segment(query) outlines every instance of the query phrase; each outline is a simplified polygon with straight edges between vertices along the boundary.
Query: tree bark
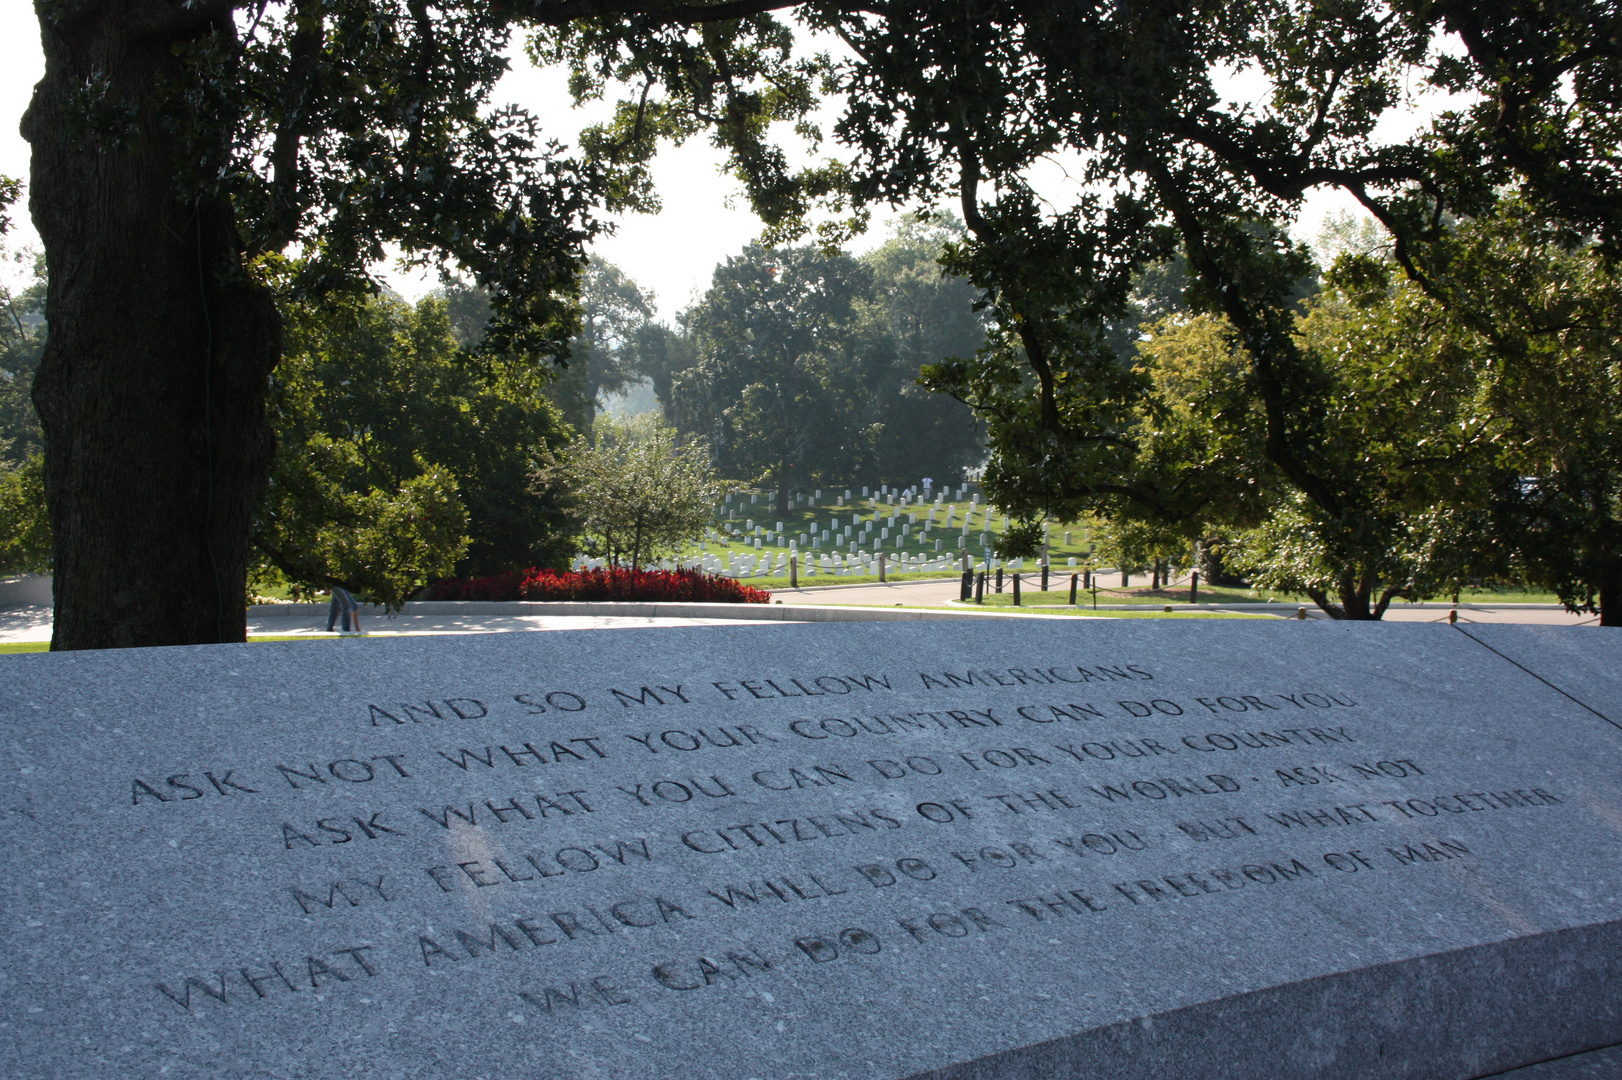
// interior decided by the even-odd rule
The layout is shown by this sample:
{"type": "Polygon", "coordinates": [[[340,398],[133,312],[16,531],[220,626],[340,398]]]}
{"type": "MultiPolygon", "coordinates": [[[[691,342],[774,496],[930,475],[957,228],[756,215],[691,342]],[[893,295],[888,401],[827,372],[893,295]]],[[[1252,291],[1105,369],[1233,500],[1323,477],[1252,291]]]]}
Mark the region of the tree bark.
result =
{"type": "Polygon", "coordinates": [[[1341,606],[1341,618],[1354,621],[1365,621],[1373,619],[1369,609],[1367,593],[1360,589],[1347,587],[1343,585],[1340,591],[1341,606]]]}
{"type": "Polygon", "coordinates": [[[1603,627],[1622,627],[1622,576],[1612,574],[1600,580],[1598,589],[1600,608],[1599,625],[1603,627]]]}
{"type": "Polygon", "coordinates": [[[789,466],[784,466],[779,469],[777,474],[776,509],[777,514],[787,516],[790,510],[790,503],[791,485],[793,477],[789,466]]]}
{"type": "Polygon", "coordinates": [[[244,641],[249,524],[266,479],[274,445],[265,412],[266,379],[281,355],[281,323],[272,295],[245,274],[233,208],[224,198],[183,194],[179,140],[159,117],[164,90],[183,74],[176,47],[206,32],[231,33],[229,20],[184,25],[184,4],[131,3],[40,7],[46,69],[21,127],[32,148],[30,211],[45,246],[49,272],[46,312],[50,333],[32,393],[44,430],[47,499],[54,536],[55,608],[53,650],[244,641]],[[154,17],[154,12],[176,14],[173,24],[154,17]]]}
{"type": "Polygon", "coordinates": [[[1332,613],[1332,617],[1353,621],[1376,621],[1379,617],[1371,611],[1370,600],[1373,584],[1369,579],[1354,580],[1348,575],[1343,578],[1339,586],[1339,591],[1341,602],[1339,616],[1332,613]]]}

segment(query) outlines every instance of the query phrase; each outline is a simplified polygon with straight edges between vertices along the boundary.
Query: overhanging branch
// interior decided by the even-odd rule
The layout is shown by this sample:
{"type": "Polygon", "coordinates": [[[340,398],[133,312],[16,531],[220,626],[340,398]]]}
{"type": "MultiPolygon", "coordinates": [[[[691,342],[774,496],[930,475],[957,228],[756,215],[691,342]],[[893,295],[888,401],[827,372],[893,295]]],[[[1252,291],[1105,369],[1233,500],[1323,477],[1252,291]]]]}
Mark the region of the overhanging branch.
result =
{"type": "Polygon", "coordinates": [[[634,15],[649,16],[659,21],[687,24],[734,20],[768,12],[800,6],[806,0],[735,0],[714,4],[673,3],[668,0],[533,0],[516,6],[528,21],[546,25],[560,25],[583,19],[634,15]]]}

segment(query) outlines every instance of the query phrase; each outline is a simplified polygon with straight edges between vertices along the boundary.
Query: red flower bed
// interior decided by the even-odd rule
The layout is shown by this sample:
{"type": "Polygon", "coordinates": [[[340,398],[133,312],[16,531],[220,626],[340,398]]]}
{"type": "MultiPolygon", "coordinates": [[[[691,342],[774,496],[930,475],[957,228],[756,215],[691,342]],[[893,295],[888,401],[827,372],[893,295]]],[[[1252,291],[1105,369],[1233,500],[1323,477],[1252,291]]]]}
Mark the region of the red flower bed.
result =
{"type": "Polygon", "coordinates": [[[673,571],[615,568],[560,573],[547,569],[533,569],[480,578],[443,580],[426,588],[419,599],[437,601],[630,601],[651,602],[770,603],[771,592],[743,584],[731,578],[706,575],[696,570],[673,571]]]}
{"type": "Polygon", "coordinates": [[[418,598],[423,600],[442,601],[516,601],[520,599],[523,582],[528,575],[535,572],[531,571],[515,571],[488,577],[461,579],[446,579],[428,586],[418,598]]]}
{"type": "Polygon", "coordinates": [[[578,571],[559,574],[550,570],[532,570],[522,583],[521,593],[524,600],[541,601],[571,600],[580,601],[702,602],[719,603],[770,603],[770,591],[742,584],[735,579],[708,575],[689,569],[673,571],[615,568],[578,571]]]}

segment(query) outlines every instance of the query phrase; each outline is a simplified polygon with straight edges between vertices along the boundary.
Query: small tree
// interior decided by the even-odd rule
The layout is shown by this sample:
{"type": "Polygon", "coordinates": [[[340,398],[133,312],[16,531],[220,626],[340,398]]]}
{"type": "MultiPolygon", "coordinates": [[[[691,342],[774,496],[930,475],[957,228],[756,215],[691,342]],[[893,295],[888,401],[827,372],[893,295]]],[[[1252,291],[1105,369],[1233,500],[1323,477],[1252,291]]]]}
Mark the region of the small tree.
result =
{"type": "Polygon", "coordinates": [[[1329,509],[1267,460],[1265,412],[1244,384],[1251,378],[1247,352],[1225,317],[1207,314],[1169,317],[1150,326],[1138,349],[1156,396],[1142,429],[1143,459],[1161,491],[1178,487],[1197,495],[1188,523],[1212,527],[1232,538],[1220,548],[1226,563],[1263,589],[1306,594],[1333,619],[1379,619],[1395,599],[1419,600],[1448,593],[1487,567],[1492,555],[1479,489],[1491,483],[1493,469],[1470,381],[1440,362],[1434,324],[1412,308],[1424,302],[1411,287],[1364,297],[1332,274],[1323,292],[1304,304],[1295,328],[1302,371],[1317,381],[1313,454],[1318,475],[1333,479],[1339,490],[1359,494],[1329,509]]]}
{"type": "Polygon", "coordinates": [[[0,575],[15,573],[44,573],[50,570],[50,530],[45,510],[43,466],[42,458],[37,454],[21,467],[14,466],[0,459],[0,575]]]}
{"type": "Polygon", "coordinates": [[[708,436],[719,468],[731,476],[749,478],[775,489],[777,513],[788,513],[792,489],[856,475],[870,462],[878,427],[870,409],[877,390],[867,383],[859,337],[857,301],[870,291],[872,272],[851,256],[811,246],[775,250],[753,245],[716,268],[711,286],[700,301],[680,316],[695,356],[692,365],[673,378],[671,413],[683,432],[708,436]]]}
{"type": "Polygon", "coordinates": [[[1043,546],[1044,524],[1043,520],[1021,520],[1008,525],[997,543],[998,554],[1005,558],[1034,558],[1040,555],[1043,546]]]}
{"type": "Polygon", "coordinates": [[[483,363],[457,347],[448,303],[431,297],[412,307],[396,298],[372,297],[329,310],[300,305],[289,310],[286,356],[278,367],[271,393],[271,417],[279,444],[267,495],[258,507],[253,536],[259,556],[255,581],[321,589],[337,583],[380,603],[398,607],[425,584],[452,575],[484,575],[564,563],[574,546],[555,507],[528,490],[530,471],[545,450],[562,445],[567,431],[543,393],[543,373],[525,367],[483,363]]]}
{"type": "MultiPolygon", "coordinates": [[[[0,249],[0,258],[23,269],[32,263],[32,282],[16,294],[0,280],[0,575],[15,573],[45,573],[51,570],[51,532],[46,510],[40,428],[28,394],[45,340],[45,327],[40,317],[44,301],[43,263],[31,252],[0,249]]],[[[17,183],[0,176],[0,235],[6,230],[5,210],[17,192],[17,183]]]]}
{"type": "Polygon", "coordinates": [[[657,418],[637,419],[620,426],[600,417],[594,437],[579,436],[562,455],[550,455],[536,477],[537,484],[558,490],[585,534],[586,551],[633,568],[676,549],[702,535],[721,493],[702,443],[677,446],[675,430],[657,418]]]}
{"type": "MultiPolygon", "coordinates": [[[[1168,585],[1172,566],[1188,563],[1193,541],[1187,528],[1180,528],[1123,515],[1105,521],[1095,534],[1097,544],[1095,554],[1098,565],[1115,565],[1123,575],[1139,572],[1145,567],[1152,567],[1156,587],[1164,588],[1168,585]]],[[[1128,584],[1124,575],[1122,588],[1128,584]]]]}

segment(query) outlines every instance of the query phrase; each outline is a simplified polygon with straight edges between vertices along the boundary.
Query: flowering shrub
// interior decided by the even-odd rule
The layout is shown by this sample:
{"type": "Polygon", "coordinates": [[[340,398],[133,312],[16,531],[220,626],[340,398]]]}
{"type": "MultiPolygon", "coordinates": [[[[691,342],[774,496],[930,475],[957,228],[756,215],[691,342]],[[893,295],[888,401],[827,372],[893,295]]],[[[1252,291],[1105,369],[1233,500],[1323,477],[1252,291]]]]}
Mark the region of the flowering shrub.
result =
{"type": "Polygon", "coordinates": [[[515,571],[487,577],[459,579],[446,579],[429,586],[418,598],[423,600],[444,601],[516,601],[521,599],[521,590],[525,577],[536,572],[532,571],[515,571]]]}
{"type": "Polygon", "coordinates": [[[534,569],[481,578],[444,580],[428,587],[421,595],[422,600],[449,601],[630,601],[653,602],[770,603],[771,592],[743,584],[732,578],[711,576],[689,569],[674,571],[615,568],[559,573],[549,569],[534,569]]]}
{"type": "Polygon", "coordinates": [[[539,601],[564,600],[599,601],[770,603],[771,592],[743,584],[732,578],[706,575],[697,570],[685,569],[674,571],[615,568],[559,573],[549,570],[531,571],[520,588],[523,599],[539,601]]]}

